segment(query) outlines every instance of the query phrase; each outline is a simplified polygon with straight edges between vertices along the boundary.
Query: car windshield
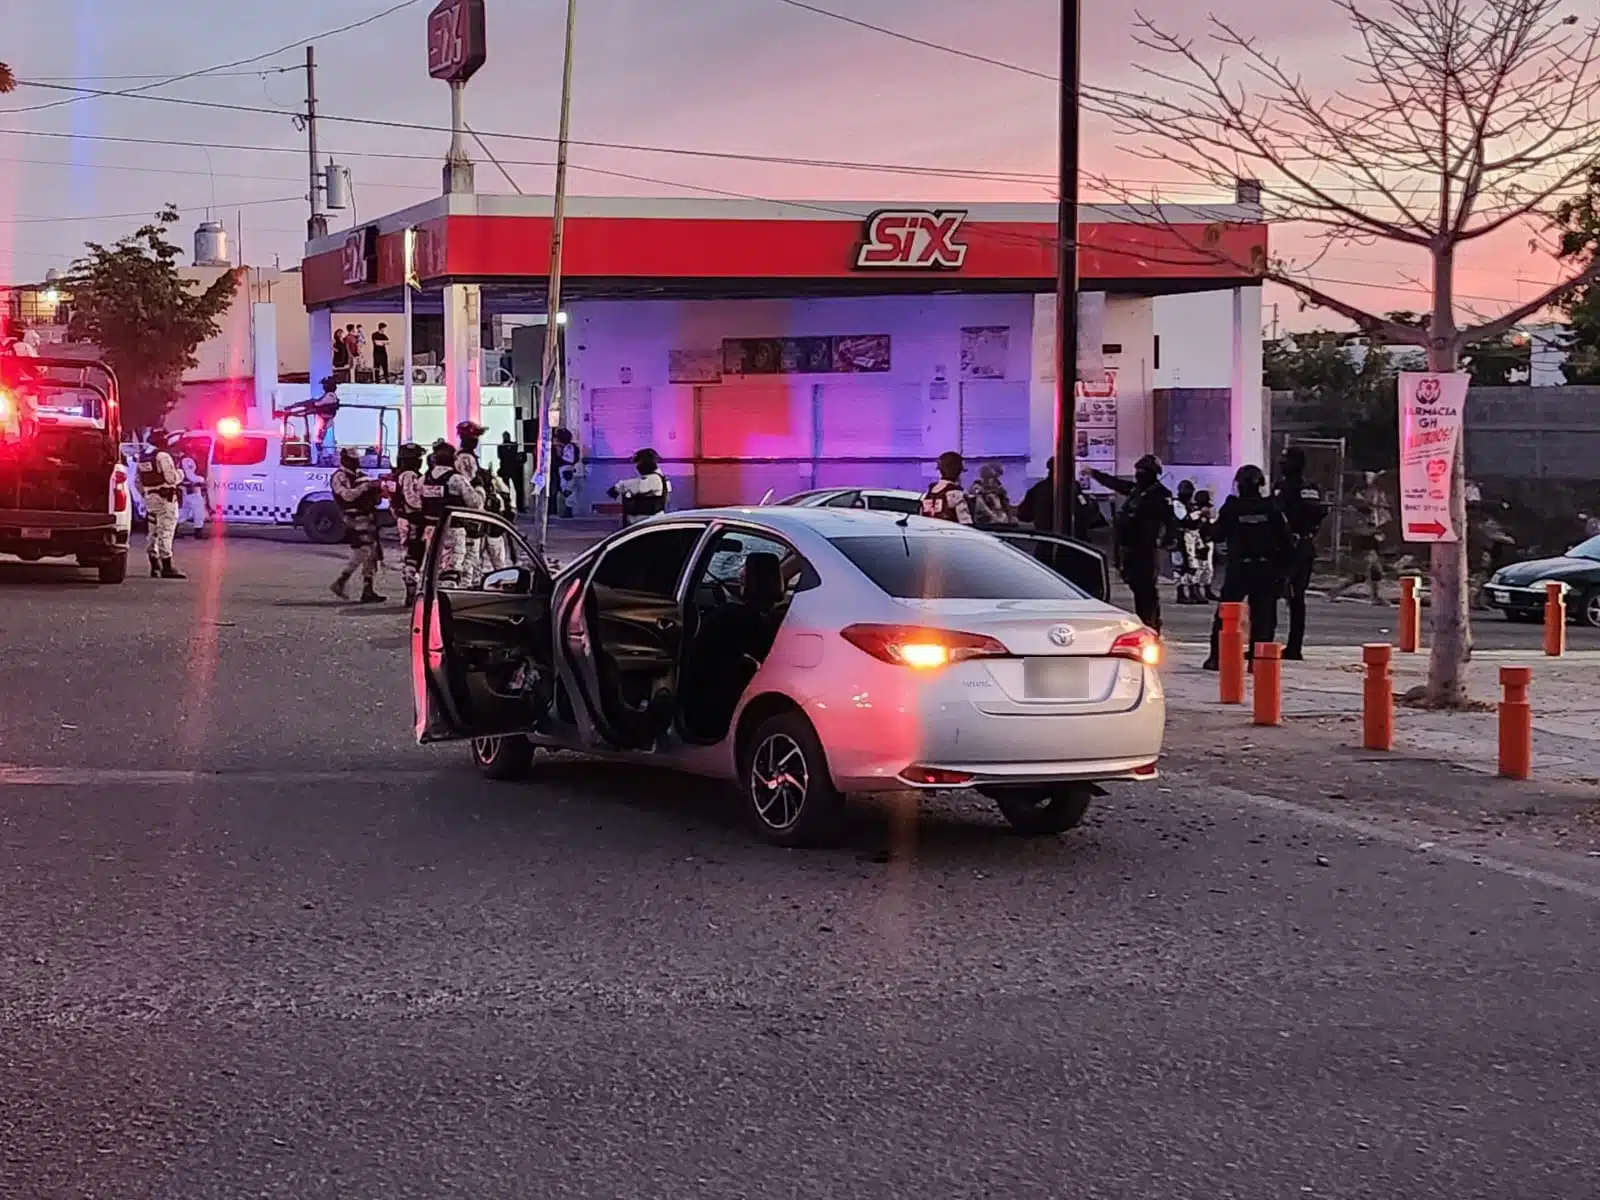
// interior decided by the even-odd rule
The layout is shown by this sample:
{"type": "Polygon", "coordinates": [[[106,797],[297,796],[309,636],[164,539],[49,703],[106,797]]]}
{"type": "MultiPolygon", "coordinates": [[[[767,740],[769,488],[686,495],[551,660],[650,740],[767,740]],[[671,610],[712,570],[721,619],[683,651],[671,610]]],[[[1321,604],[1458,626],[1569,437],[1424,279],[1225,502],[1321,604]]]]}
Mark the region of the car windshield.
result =
{"type": "Polygon", "coordinates": [[[1086,594],[1022,552],[997,539],[979,536],[911,535],[840,536],[829,541],[879,588],[895,598],[944,600],[949,599],[1011,600],[1073,600],[1086,598],[1086,594]]]}
{"type": "Polygon", "coordinates": [[[1583,541],[1567,552],[1569,557],[1581,558],[1600,561],[1600,534],[1583,541]]]}

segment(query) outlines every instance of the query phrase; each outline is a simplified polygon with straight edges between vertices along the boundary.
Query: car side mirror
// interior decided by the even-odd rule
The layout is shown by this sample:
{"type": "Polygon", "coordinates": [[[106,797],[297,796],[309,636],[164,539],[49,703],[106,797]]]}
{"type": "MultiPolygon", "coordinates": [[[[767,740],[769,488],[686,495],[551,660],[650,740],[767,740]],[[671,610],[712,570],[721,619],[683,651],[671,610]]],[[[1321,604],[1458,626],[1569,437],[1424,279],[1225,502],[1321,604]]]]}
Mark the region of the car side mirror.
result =
{"type": "Polygon", "coordinates": [[[507,567],[492,572],[484,577],[481,587],[483,591],[513,595],[530,595],[533,590],[533,573],[526,567],[507,567]]]}

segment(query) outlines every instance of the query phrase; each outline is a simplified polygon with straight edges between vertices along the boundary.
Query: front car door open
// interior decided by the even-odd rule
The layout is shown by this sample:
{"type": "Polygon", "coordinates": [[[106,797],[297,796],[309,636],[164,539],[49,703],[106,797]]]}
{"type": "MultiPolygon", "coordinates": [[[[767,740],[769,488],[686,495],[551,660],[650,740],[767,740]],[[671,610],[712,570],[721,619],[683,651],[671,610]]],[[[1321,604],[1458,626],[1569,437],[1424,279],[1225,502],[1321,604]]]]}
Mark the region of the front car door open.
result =
{"type": "Polygon", "coordinates": [[[530,732],[546,716],[553,702],[555,683],[552,628],[552,578],[547,566],[510,525],[482,511],[450,510],[434,532],[423,565],[422,588],[412,613],[411,656],[417,740],[424,743],[530,732]],[[482,574],[475,586],[463,587],[453,579],[440,583],[441,565],[449,566],[453,555],[489,536],[503,539],[511,567],[482,574]]]}

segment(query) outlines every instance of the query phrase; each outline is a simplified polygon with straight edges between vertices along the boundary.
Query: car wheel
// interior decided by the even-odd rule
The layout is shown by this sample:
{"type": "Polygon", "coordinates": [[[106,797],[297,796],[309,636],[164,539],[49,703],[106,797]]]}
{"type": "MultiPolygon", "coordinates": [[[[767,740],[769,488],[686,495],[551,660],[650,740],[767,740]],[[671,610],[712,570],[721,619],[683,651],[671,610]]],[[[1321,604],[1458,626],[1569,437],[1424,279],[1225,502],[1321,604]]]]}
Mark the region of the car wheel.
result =
{"type": "Polygon", "coordinates": [[[1077,827],[1082,823],[1094,794],[1093,789],[1086,786],[1065,784],[1047,788],[1023,790],[995,795],[994,799],[1005,819],[1020,833],[1026,836],[1056,835],[1077,827]]]}
{"type": "Polygon", "coordinates": [[[826,845],[836,841],[842,832],[844,799],[833,784],[820,741],[809,721],[799,712],[781,712],[764,720],[747,740],[741,758],[740,784],[749,820],[760,838],[777,845],[791,847],[826,845]]]}
{"type": "Polygon", "coordinates": [[[113,585],[122,584],[126,579],[128,561],[126,554],[120,554],[115,557],[95,564],[99,583],[105,585],[113,585]]]}
{"type": "Polygon", "coordinates": [[[472,740],[471,749],[474,761],[485,778],[498,781],[511,781],[525,778],[531,771],[534,758],[534,746],[527,738],[520,735],[478,738],[472,740]]]}
{"type": "Polygon", "coordinates": [[[331,501],[316,501],[303,508],[300,522],[309,540],[319,544],[337,544],[343,540],[346,532],[345,523],[337,505],[331,501]]]}
{"type": "Polygon", "coordinates": [[[1591,588],[1583,593],[1575,608],[1575,613],[1578,623],[1589,628],[1600,628],[1600,588],[1591,588]]]}

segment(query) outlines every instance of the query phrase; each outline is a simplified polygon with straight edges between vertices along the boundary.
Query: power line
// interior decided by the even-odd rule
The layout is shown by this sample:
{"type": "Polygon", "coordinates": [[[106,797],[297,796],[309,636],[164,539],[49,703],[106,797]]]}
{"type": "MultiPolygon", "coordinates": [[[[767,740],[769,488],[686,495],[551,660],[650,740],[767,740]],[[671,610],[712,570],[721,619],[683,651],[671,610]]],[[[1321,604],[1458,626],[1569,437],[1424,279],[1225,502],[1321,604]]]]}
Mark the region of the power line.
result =
{"type": "MultiPolygon", "coordinates": [[[[920,165],[820,159],[625,143],[573,140],[568,144],[587,148],[739,162],[790,165],[822,169],[860,170],[953,178],[969,177],[999,181],[1036,182],[1047,177],[1031,173],[974,170],[920,165]]],[[[292,111],[241,104],[34,83],[30,86],[98,95],[120,97],[206,109],[293,119],[301,114],[292,111]]],[[[327,114],[319,111],[318,120],[406,132],[449,134],[448,127],[388,119],[327,114]]],[[[479,136],[540,144],[554,144],[559,140],[552,136],[478,130],[479,136]]],[[[0,132],[33,137],[35,131],[0,128],[0,132]]]]}
{"type": "MultiPolygon", "coordinates": [[[[137,73],[129,74],[46,76],[29,76],[31,82],[50,83],[115,82],[141,80],[162,80],[169,77],[171,73],[137,73]]],[[[295,72],[304,69],[298,66],[253,70],[214,70],[203,72],[207,78],[247,78],[295,72]]]]}
{"type": "MultiPolygon", "coordinates": [[[[381,11],[339,27],[296,39],[270,51],[200,69],[174,75],[131,89],[105,92],[89,89],[76,89],[84,94],[40,105],[2,110],[6,114],[45,111],[99,96],[106,96],[151,99],[171,99],[144,95],[149,91],[187,80],[245,66],[268,59],[315,41],[327,39],[369,25],[397,12],[414,6],[422,0],[400,0],[381,11]]],[[[64,86],[36,81],[17,80],[19,84],[34,81],[37,86],[60,87],[64,86]]]]}
{"type": "MultiPolygon", "coordinates": [[[[138,212],[88,215],[24,216],[0,218],[0,225],[27,225],[109,221],[113,220],[152,219],[155,214],[149,210],[138,212]]],[[[231,209],[258,206],[265,206],[293,202],[303,202],[303,195],[268,199],[248,200],[214,204],[203,202],[174,206],[180,211],[202,208],[231,209]]]]}
{"type": "MultiPolygon", "coordinates": [[[[117,163],[76,163],[68,161],[6,156],[0,156],[0,162],[35,166],[58,167],[79,171],[84,169],[221,179],[297,184],[305,181],[295,177],[272,176],[202,170],[139,166],[117,163]]],[[[362,186],[368,188],[386,188],[437,192],[437,185],[430,185],[367,180],[361,180],[362,186]]]]}
{"type": "Polygon", "coordinates": [[[1051,82],[1059,82],[1059,76],[1053,73],[1033,69],[1017,63],[980,54],[922,38],[798,0],[776,0],[779,3],[924,48],[1051,82]]]}

